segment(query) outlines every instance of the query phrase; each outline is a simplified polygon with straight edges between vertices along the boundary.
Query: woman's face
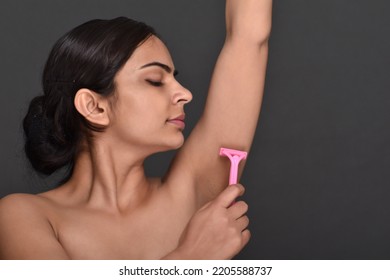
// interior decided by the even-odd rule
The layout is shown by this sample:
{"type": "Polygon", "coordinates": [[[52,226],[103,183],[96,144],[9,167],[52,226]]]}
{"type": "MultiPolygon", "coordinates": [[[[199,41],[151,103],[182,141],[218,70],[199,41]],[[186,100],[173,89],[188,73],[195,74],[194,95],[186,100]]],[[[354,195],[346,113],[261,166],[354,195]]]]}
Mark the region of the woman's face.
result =
{"type": "Polygon", "coordinates": [[[184,140],[182,132],[184,128],[184,105],[191,101],[192,97],[191,93],[178,82],[175,78],[175,68],[171,57],[165,45],[157,37],[152,36],[140,46],[136,50],[124,66],[117,74],[115,79],[116,87],[115,96],[116,100],[112,108],[110,130],[115,136],[115,140],[127,144],[151,150],[148,152],[154,152],[178,148],[183,144],[184,140]]]}

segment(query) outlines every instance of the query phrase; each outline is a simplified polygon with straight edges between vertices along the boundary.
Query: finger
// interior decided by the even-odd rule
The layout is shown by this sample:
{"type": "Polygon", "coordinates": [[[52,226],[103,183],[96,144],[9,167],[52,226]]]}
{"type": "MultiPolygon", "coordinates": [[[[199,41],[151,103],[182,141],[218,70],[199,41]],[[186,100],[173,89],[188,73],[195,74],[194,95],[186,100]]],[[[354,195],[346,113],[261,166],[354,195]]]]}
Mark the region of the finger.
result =
{"type": "Polygon", "coordinates": [[[228,208],[228,211],[230,218],[235,219],[237,219],[244,215],[248,210],[248,205],[246,202],[242,201],[239,201],[235,203],[228,208]]]}
{"type": "Polygon", "coordinates": [[[249,241],[251,237],[251,234],[249,230],[247,229],[245,229],[242,233],[242,247],[244,247],[249,241]]]}
{"type": "Polygon", "coordinates": [[[242,195],[244,192],[244,188],[243,186],[239,184],[234,184],[236,185],[229,185],[225,190],[221,192],[217,198],[215,199],[215,203],[221,206],[226,208],[230,206],[237,197],[242,195]]]}
{"type": "Polygon", "coordinates": [[[244,216],[243,216],[236,220],[236,224],[237,228],[241,231],[243,231],[248,227],[249,223],[249,219],[246,215],[244,216]]]}

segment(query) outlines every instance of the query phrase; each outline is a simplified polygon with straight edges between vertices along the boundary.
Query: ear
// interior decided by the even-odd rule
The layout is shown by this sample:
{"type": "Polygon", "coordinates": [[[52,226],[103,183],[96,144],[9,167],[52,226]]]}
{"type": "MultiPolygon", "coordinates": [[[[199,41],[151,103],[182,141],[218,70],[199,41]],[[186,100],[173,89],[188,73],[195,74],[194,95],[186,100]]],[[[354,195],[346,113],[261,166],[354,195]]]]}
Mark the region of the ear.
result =
{"type": "Polygon", "coordinates": [[[89,122],[94,125],[101,126],[105,127],[109,125],[110,121],[108,111],[109,106],[107,98],[103,97],[100,95],[86,88],[83,88],[78,90],[75,96],[74,100],[74,104],[78,112],[89,122]]]}

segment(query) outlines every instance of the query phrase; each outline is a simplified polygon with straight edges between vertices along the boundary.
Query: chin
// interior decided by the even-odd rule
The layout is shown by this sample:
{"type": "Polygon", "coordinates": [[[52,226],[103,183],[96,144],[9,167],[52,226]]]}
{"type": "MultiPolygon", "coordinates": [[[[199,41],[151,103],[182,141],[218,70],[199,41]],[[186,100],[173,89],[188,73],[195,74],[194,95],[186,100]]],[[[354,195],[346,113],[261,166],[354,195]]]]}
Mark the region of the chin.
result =
{"type": "Polygon", "coordinates": [[[184,137],[182,134],[178,137],[172,138],[167,141],[164,144],[166,145],[162,145],[163,152],[164,151],[175,150],[180,148],[183,146],[184,142],[184,137]]]}
{"type": "Polygon", "coordinates": [[[182,147],[184,143],[184,137],[182,134],[181,137],[176,137],[179,138],[174,140],[176,141],[173,141],[169,144],[171,144],[171,149],[178,149],[182,147]]]}
{"type": "Polygon", "coordinates": [[[177,142],[177,145],[172,149],[178,149],[182,147],[184,143],[184,136],[178,144],[177,142]]]}

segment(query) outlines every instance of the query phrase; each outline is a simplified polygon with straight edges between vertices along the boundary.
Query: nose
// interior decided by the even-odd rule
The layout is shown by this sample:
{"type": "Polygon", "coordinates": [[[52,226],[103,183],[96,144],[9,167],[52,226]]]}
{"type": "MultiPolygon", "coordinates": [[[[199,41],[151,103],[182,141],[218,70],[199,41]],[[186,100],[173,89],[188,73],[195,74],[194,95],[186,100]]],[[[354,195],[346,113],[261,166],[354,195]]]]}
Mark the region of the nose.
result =
{"type": "Polygon", "coordinates": [[[174,104],[180,104],[184,105],[188,103],[192,100],[193,97],[191,92],[186,88],[183,86],[178,82],[177,83],[177,88],[175,88],[175,89],[172,100],[174,104]]]}

